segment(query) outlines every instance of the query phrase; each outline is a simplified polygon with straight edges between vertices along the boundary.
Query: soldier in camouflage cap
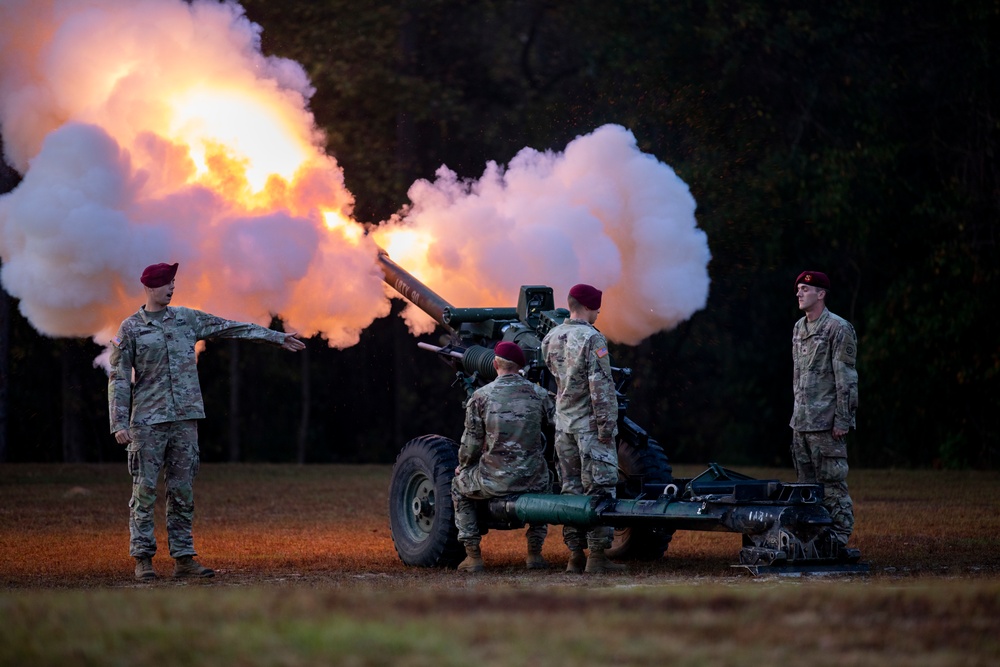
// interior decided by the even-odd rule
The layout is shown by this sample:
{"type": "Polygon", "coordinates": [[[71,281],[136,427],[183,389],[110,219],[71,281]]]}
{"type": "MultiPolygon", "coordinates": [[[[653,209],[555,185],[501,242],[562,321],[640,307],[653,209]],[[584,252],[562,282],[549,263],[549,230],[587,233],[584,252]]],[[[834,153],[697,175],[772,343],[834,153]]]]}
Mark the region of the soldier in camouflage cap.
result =
{"type": "Polygon", "coordinates": [[[283,333],[253,324],[230,321],[197,310],[170,306],[178,264],[154,264],[145,269],[140,279],[145,288],[146,304],[123,322],[112,342],[108,391],[111,432],[119,444],[128,446],[128,468],[134,482],[130,504],[130,555],[136,559],[135,578],[142,580],[156,578],[151,560],[157,548],[154,532],[154,510],[159,472],[165,469],[167,530],[170,554],[175,560],[174,576],[212,577],[215,571],[196,563],[192,537],[193,503],[193,480],[200,466],[196,420],[205,417],[196,364],[195,343],[210,338],[236,338],[270,343],[290,351],[304,350],[305,344],[292,333],[283,333]]]}
{"type": "Polygon", "coordinates": [[[858,402],[858,375],[856,369],[857,343],[855,331],[850,323],[826,309],[825,299],[830,288],[829,278],[821,271],[803,271],[796,280],[796,291],[799,308],[806,314],[794,325],[792,344],[794,405],[790,425],[793,430],[792,456],[799,482],[823,483],[825,491],[823,503],[832,516],[834,536],[845,546],[854,527],[853,505],[846,481],[848,472],[846,436],[851,427],[856,427],[855,414],[858,402]]]}
{"type": "MultiPolygon", "coordinates": [[[[518,345],[507,341],[496,344],[493,364],[498,376],[494,381],[478,389],[467,402],[465,426],[459,450],[459,463],[452,481],[452,495],[459,541],[465,546],[467,556],[458,567],[458,571],[479,572],[484,568],[480,545],[481,537],[477,522],[474,501],[517,493],[548,492],[550,485],[548,468],[544,456],[544,444],[541,431],[543,420],[553,421],[554,404],[547,391],[523,377],[518,371],[526,364],[525,355],[518,345]]],[[[526,562],[529,570],[548,567],[541,553],[548,525],[529,525],[527,532],[528,554],[526,562]]]]}
{"type": "MultiPolygon", "coordinates": [[[[605,338],[594,326],[601,307],[602,291],[581,283],[570,289],[568,300],[570,317],[546,335],[541,346],[542,357],[557,383],[555,448],[562,482],[562,493],[578,495],[614,495],[618,479],[616,438],[618,410],[617,397],[605,338]]],[[[611,562],[605,553],[612,543],[613,529],[605,526],[593,528],[585,534],[590,556],[584,556],[584,532],[575,526],[564,526],[563,535],[570,554],[567,572],[601,573],[624,570],[624,566],[611,562]]]]}

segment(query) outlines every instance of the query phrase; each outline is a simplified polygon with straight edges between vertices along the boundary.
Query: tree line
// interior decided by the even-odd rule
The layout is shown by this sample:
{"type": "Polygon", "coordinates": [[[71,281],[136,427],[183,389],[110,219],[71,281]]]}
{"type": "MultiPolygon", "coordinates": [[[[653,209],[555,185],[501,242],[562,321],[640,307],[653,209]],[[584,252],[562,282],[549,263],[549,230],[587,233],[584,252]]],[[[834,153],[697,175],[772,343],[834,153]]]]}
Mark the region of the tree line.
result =
{"type": "MultiPolygon", "coordinates": [[[[488,159],[504,163],[525,146],[555,150],[604,123],[622,124],[636,134],[641,149],[670,165],[691,188],[712,252],[708,306],[673,331],[657,334],[635,347],[613,346],[614,363],[634,369],[631,411],[677,461],[788,465],[792,325],[798,317],[792,281],[805,268],[825,270],[833,282],[828,305],[855,325],[859,338],[860,409],[849,444],[855,466],[997,466],[1000,348],[990,317],[1000,269],[997,244],[1000,198],[995,35],[1000,13],[993,1],[914,2],[898,8],[852,0],[805,4],[785,0],[693,1],[399,0],[369,3],[245,0],[247,16],[262,26],[264,51],[303,63],[317,91],[310,105],[358,203],[358,220],[384,221],[406,201],[407,186],[445,164],[462,176],[477,177],[488,159]]],[[[313,339],[304,358],[293,361],[260,347],[213,343],[199,361],[209,417],[200,428],[206,460],[387,462],[407,438],[434,431],[457,438],[462,426],[460,398],[445,367],[417,347],[396,317],[376,321],[356,347],[338,352],[313,339]]],[[[89,364],[98,350],[89,341],[49,340],[34,334],[6,295],[0,308],[7,349],[0,349],[6,410],[5,460],[122,460],[107,431],[105,377],[89,364]]],[[[0,170],[0,191],[14,188],[18,175],[0,170]]]]}

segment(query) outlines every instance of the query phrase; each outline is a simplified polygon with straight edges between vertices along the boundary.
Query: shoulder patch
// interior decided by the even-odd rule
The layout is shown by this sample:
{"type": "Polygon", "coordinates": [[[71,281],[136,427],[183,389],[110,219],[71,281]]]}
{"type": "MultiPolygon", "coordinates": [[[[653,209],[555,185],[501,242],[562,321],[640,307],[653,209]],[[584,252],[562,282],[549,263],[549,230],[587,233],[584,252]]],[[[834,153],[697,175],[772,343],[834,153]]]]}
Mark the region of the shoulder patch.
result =
{"type": "Polygon", "coordinates": [[[602,346],[602,347],[596,350],[595,349],[595,353],[598,358],[602,358],[608,354],[608,350],[606,346],[602,346]]]}
{"type": "Polygon", "coordinates": [[[120,337],[118,336],[114,336],[111,340],[112,344],[116,347],[120,347],[121,343],[122,342],[120,337]]]}

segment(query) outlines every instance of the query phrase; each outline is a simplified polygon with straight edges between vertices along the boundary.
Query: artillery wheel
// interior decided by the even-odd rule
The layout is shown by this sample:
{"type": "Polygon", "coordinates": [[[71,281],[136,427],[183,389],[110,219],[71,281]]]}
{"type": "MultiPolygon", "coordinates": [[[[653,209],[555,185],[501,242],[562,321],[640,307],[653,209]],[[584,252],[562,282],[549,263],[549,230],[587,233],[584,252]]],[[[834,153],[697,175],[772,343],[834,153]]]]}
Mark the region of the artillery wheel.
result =
{"type": "MultiPolygon", "coordinates": [[[[618,442],[619,478],[617,493],[619,498],[634,498],[641,492],[643,483],[669,483],[673,481],[672,468],[662,447],[654,440],[650,439],[645,448],[639,448],[623,439],[618,442]]],[[[673,531],[661,528],[636,527],[616,528],[612,547],[607,554],[613,558],[639,560],[656,560],[663,556],[673,536],[673,531]]]]}
{"type": "Polygon", "coordinates": [[[394,463],[389,489],[389,513],[391,536],[398,555],[406,565],[422,567],[455,567],[461,560],[465,550],[457,539],[457,530],[454,523],[454,510],[451,498],[451,481],[458,463],[457,454],[458,445],[453,440],[437,435],[427,435],[410,440],[401,450],[394,463]]]}

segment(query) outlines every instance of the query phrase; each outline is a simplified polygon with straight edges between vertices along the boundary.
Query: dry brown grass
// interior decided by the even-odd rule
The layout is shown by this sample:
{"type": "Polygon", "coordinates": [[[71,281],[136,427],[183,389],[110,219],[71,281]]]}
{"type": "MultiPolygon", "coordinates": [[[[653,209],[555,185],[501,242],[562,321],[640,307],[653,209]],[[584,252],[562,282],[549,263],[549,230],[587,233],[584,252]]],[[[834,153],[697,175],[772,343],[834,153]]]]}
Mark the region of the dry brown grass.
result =
{"type": "MultiPolygon", "coordinates": [[[[248,583],[286,578],[333,579],[379,576],[383,580],[433,579],[452,574],[404,568],[394,552],[387,524],[388,466],[206,465],[197,480],[196,545],[203,560],[231,582],[248,583]]],[[[0,468],[0,584],[7,587],[62,587],[131,585],[132,560],[128,557],[127,506],[131,483],[122,465],[47,466],[43,465],[7,465],[0,468]]],[[[857,527],[853,542],[872,564],[873,576],[951,575],[996,577],[1000,572],[1000,474],[993,472],[915,471],[860,471],[852,471],[851,486],[856,505],[857,527]]],[[[631,574],[638,577],[728,577],[741,542],[738,535],[684,531],[676,535],[665,560],[633,566],[631,574]]],[[[493,531],[483,540],[486,563],[499,576],[528,576],[519,571],[524,552],[523,531],[493,531]]],[[[161,500],[157,524],[160,552],[153,564],[162,574],[169,570],[161,500]]],[[[566,562],[559,527],[553,527],[544,554],[556,564],[566,562]]],[[[757,477],[789,479],[790,471],[750,469],[744,471],[757,477]]],[[[698,474],[700,466],[678,466],[678,475],[698,474]]]]}
{"type": "MultiPolygon", "coordinates": [[[[393,551],[386,514],[389,466],[205,465],[197,483],[196,541],[202,560],[220,572],[213,580],[134,582],[128,554],[127,509],[130,481],[122,465],[6,465],[0,471],[0,665],[145,664],[331,665],[563,665],[567,663],[725,665],[788,663],[833,664],[993,665],[1000,661],[1000,475],[992,472],[853,471],[851,479],[858,519],[855,543],[873,565],[870,577],[755,578],[729,568],[741,544],[738,535],[680,532],[662,561],[632,565],[627,575],[587,577],[523,569],[523,532],[492,532],[483,541],[488,570],[481,576],[403,567],[393,551]]],[[[561,567],[566,557],[556,527],[546,544],[545,556],[561,567]]],[[[153,561],[161,575],[170,572],[159,508],[161,554],[153,561]]],[[[753,476],[789,479],[790,471],[748,469],[753,476]]],[[[678,476],[698,474],[702,466],[679,466],[678,476]]]]}

